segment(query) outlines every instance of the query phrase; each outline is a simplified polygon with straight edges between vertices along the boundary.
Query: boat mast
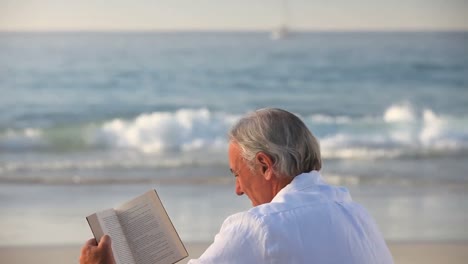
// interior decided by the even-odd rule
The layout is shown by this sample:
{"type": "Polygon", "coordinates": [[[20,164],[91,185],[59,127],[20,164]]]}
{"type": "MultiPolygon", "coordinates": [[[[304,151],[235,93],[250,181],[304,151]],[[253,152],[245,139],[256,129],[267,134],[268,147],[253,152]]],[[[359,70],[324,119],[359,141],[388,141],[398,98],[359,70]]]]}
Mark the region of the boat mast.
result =
{"type": "Polygon", "coordinates": [[[275,40],[281,39],[287,36],[288,35],[289,29],[288,30],[289,14],[288,5],[287,0],[282,0],[282,2],[280,6],[282,9],[280,13],[281,17],[281,19],[279,25],[276,29],[271,32],[271,38],[275,40]]]}
{"type": "Polygon", "coordinates": [[[289,21],[288,12],[289,14],[288,9],[287,0],[282,0],[282,23],[281,27],[286,29],[289,21]]]}

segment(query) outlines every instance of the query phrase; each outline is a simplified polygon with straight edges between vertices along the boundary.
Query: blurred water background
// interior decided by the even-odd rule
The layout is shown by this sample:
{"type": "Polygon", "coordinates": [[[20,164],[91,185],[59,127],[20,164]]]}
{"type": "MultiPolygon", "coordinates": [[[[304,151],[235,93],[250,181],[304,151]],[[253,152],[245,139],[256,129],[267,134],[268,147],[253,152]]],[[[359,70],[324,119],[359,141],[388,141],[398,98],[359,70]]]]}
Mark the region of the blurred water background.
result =
{"type": "Polygon", "coordinates": [[[183,241],[211,241],[226,216],[251,207],[247,197],[237,197],[234,192],[234,181],[228,169],[226,131],[241,115],[260,107],[281,107],[299,115],[319,139],[324,160],[323,175],[328,182],[348,187],[354,199],[368,208],[388,240],[415,241],[468,240],[468,54],[468,32],[336,32],[295,33],[280,41],[272,41],[266,32],[192,32],[166,33],[144,32],[125,33],[109,32],[57,33],[0,33],[0,245],[74,244],[82,242],[92,236],[84,217],[96,211],[117,205],[151,188],[157,189],[183,241]]]}

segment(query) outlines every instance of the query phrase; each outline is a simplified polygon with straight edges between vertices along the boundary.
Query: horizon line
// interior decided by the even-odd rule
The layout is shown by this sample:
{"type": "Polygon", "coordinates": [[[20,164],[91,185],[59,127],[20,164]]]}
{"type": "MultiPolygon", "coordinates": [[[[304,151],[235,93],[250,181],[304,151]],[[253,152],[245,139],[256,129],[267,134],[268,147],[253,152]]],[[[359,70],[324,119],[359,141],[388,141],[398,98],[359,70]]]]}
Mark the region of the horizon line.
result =
{"type": "MultiPolygon", "coordinates": [[[[270,33],[274,29],[245,29],[239,28],[241,29],[16,29],[12,30],[8,29],[0,29],[0,33],[270,33]]],[[[443,33],[447,32],[460,33],[468,33],[468,28],[455,28],[451,29],[445,28],[437,28],[433,29],[425,28],[392,28],[358,29],[319,29],[289,28],[289,31],[293,33],[370,33],[443,33]]]]}

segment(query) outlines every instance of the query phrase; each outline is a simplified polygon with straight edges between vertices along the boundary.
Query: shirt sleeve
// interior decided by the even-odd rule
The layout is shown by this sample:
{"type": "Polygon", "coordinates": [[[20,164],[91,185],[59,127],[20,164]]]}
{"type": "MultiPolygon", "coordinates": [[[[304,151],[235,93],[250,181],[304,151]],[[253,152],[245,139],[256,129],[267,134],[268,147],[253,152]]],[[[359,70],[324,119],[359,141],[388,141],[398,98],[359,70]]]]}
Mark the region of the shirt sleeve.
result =
{"type": "Polygon", "coordinates": [[[243,263],[248,264],[261,263],[265,262],[265,245],[266,235],[264,231],[260,220],[247,212],[242,212],[228,217],[224,222],[219,233],[215,237],[214,241],[202,255],[197,259],[190,260],[188,264],[215,264],[223,263],[227,264],[234,263],[243,263]]]}

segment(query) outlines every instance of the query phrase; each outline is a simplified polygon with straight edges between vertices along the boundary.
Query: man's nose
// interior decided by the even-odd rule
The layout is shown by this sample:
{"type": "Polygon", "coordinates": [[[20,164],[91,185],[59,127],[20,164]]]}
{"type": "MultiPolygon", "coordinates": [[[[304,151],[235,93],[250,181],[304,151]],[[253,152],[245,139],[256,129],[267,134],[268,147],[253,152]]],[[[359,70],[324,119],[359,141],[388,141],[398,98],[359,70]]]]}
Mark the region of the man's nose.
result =
{"type": "Polygon", "coordinates": [[[235,189],[236,194],[240,196],[244,194],[244,192],[243,192],[239,182],[238,178],[236,178],[235,189]]]}

